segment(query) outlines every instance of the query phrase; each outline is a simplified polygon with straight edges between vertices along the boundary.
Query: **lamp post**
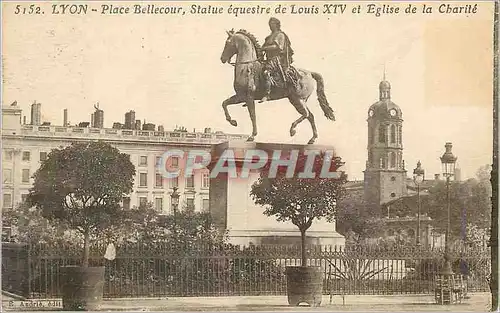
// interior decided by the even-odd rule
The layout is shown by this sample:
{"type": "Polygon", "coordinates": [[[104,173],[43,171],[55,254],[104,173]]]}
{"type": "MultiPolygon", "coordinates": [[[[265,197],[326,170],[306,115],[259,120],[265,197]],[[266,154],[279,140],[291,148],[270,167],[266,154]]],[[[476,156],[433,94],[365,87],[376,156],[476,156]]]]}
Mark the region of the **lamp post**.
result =
{"type": "Polygon", "coordinates": [[[441,159],[443,174],[446,178],[447,196],[447,226],[445,236],[445,251],[444,255],[445,265],[442,274],[445,275],[453,275],[449,251],[449,240],[451,229],[450,218],[451,214],[450,191],[450,179],[454,174],[457,157],[453,155],[452,151],[452,143],[448,142],[444,145],[446,150],[441,159]]]}
{"type": "Polygon", "coordinates": [[[421,233],[420,226],[421,228],[420,221],[421,211],[420,190],[420,184],[423,182],[425,173],[421,166],[421,162],[419,160],[417,163],[417,167],[414,169],[413,174],[413,178],[415,183],[417,187],[417,228],[416,245],[420,247],[420,239],[421,233]]]}
{"type": "Polygon", "coordinates": [[[174,221],[174,230],[176,233],[176,226],[177,222],[176,220],[177,216],[177,212],[179,201],[180,194],[177,191],[178,188],[176,187],[172,187],[173,191],[170,196],[171,198],[171,203],[173,207],[174,221]]]}

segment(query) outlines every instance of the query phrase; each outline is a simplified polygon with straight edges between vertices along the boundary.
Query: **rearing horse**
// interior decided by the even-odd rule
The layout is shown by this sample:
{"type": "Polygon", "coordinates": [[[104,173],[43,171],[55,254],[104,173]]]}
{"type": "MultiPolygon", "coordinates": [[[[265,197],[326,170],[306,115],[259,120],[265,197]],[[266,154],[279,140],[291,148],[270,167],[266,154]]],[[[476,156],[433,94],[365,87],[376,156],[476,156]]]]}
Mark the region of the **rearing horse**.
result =
{"type": "MultiPolygon", "coordinates": [[[[228,63],[233,56],[236,55],[236,60],[234,64],[234,85],[235,94],[222,102],[226,119],[232,126],[237,126],[237,122],[231,118],[227,108],[230,105],[243,103],[247,106],[252,123],[253,129],[252,134],[247,141],[253,141],[257,133],[255,105],[255,100],[260,100],[264,95],[263,76],[263,54],[260,46],[254,36],[244,30],[239,30],[237,33],[232,30],[227,32],[228,36],[220,59],[222,63],[228,63]]],[[[298,82],[295,87],[288,84],[285,88],[273,86],[269,100],[276,100],[287,98],[301,116],[291,124],[290,131],[290,136],[294,136],[296,132],[295,129],[297,125],[306,119],[310,122],[314,134],[307,144],[313,144],[318,136],[314,116],[305,103],[313,92],[315,83],[319,104],[326,117],[330,120],[336,120],[333,111],[328,102],[324,92],[324,85],[322,77],[319,73],[309,71],[302,69],[297,69],[299,75],[298,82]]]]}

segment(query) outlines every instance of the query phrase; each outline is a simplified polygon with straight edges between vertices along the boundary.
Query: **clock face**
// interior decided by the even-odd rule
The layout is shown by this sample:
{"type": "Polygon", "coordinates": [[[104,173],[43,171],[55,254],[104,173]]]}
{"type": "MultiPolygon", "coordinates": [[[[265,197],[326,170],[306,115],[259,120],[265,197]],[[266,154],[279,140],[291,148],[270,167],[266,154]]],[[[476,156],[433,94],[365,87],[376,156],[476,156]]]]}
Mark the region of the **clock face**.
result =
{"type": "Polygon", "coordinates": [[[395,109],[391,109],[390,111],[390,115],[392,116],[396,116],[397,113],[395,109]]]}
{"type": "Polygon", "coordinates": [[[369,110],[369,115],[371,118],[374,114],[374,111],[373,110],[369,110]]]}

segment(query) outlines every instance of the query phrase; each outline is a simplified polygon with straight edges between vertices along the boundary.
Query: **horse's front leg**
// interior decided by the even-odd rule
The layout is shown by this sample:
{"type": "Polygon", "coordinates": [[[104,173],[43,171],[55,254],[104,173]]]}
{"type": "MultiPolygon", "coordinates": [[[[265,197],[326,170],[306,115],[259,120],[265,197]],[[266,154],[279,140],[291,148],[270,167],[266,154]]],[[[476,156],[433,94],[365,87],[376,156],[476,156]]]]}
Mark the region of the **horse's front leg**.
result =
{"type": "Polygon", "coordinates": [[[227,106],[236,104],[240,103],[244,101],[242,98],[237,95],[234,95],[229,98],[223,101],[222,105],[224,112],[226,120],[233,126],[237,126],[237,121],[233,119],[232,118],[229,113],[227,106]]]}
{"type": "Polygon", "coordinates": [[[257,135],[257,127],[255,107],[255,102],[253,97],[248,97],[246,101],[246,105],[248,109],[251,121],[252,121],[252,129],[253,127],[252,135],[246,140],[250,142],[253,141],[254,141],[255,136],[257,135]]]}

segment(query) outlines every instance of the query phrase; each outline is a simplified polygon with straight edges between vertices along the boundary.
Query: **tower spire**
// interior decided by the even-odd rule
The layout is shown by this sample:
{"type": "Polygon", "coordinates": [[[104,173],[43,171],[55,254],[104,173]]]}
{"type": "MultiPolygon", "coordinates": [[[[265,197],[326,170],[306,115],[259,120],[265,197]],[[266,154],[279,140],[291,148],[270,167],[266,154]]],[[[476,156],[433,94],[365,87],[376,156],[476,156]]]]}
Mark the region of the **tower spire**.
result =
{"type": "Polygon", "coordinates": [[[383,81],[386,81],[386,65],[384,62],[383,77],[383,81]]]}

